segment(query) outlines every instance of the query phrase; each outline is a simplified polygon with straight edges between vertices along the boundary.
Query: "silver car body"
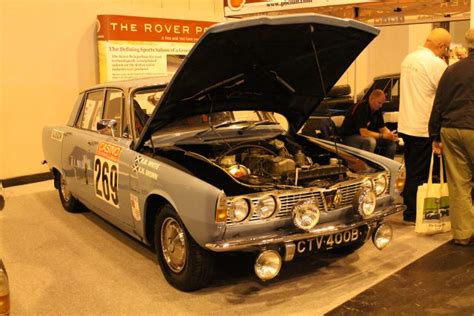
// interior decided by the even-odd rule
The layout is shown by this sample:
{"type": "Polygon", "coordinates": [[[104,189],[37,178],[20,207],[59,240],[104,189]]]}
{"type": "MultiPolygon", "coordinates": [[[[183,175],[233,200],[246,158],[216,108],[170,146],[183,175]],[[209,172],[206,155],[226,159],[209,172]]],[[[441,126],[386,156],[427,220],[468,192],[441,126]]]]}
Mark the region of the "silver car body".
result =
{"type": "MultiPolygon", "coordinates": [[[[62,199],[68,194],[99,215],[142,242],[152,245],[156,242],[156,219],[164,205],[170,205],[184,225],[183,232],[208,252],[277,250],[289,261],[294,254],[306,252],[314,240],[322,250],[367,240],[387,215],[403,210],[405,206],[395,203],[395,186],[400,164],[386,158],[342,145],[295,134],[325,94],[360,52],[379,31],[358,22],[313,15],[276,18],[259,18],[213,26],[199,41],[173,77],[139,79],[101,84],[81,91],[67,125],[46,127],[42,133],[45,159],[55,176],[55,185],[62,199]],[[294,210],[307,201],[315,202],[319,218],[317,226],[305,230],[296,226],[294,210]],[[361,216],[359,209],[359,192],[368,186],[378,191],[375,210],[367,216],[361,216]],[[227,58],[236,52],[242,56],[246,50],[254,53],[239,60],[227,58]],[[226,218],[218,218],[221,207],[226,208],[226,218]],[[241,215],[246,203],[249,210],[247,216],[241,215]],[[270,54],[278,47],[282,47],[283,53],[270,54]],[[339,239],[328,244],[327,235],[339,239]],[[281,41],[284,34],[293,40],[281,41]],[[335,53],[326,47],[342,50],[335,53]],[[286,117],[286,126],[280,122],[286,117]],[[309,73],[306,68],[315,66],[309,73]]],[[[178,275],[182,268],[172,268],[169,273],[178,275]]],[[[200,287],[176,286],[186,291],[200,287]]]]}

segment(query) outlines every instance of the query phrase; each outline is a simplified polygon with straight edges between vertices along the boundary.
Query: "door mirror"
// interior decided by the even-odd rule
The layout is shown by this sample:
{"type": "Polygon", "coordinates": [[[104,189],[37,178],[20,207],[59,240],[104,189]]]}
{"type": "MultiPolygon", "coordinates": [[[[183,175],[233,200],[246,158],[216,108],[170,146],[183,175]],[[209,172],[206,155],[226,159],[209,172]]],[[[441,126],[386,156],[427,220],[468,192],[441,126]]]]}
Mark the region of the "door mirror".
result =
{"type": "Polygon", "coordinates": [[[97,130],[100,134],[109,135],[110,135],[115,138],[115,131],[118,124],[116,120],[112,119],[104,119],[97,122],[97,130]]]}

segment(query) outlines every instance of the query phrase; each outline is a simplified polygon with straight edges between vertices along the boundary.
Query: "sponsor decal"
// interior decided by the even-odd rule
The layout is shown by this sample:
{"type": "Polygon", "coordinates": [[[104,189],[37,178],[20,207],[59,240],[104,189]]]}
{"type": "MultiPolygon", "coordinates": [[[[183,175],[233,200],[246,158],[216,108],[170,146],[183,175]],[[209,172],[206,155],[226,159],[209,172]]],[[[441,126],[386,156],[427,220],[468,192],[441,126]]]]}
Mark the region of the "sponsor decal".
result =
{"type": "Polygon", "coordinates": [[[51,138],[57,141],[62,142],[64,135],[65,134],[61,131],[56,129],[53,129],[51,132],[51,138]]]}
{"type": "Polygon", "coordinates": [[[118,146],[105,142],[101,142],[98,146],[94,161],[94,183],[96,196],[114,207],[119,208],[118,190],[119,174],[119,168],[118,161],[122,148],[118,146]]]}
{"type": "Polygon", "coordinates": [[[148,177],[153,179],[156,180],[158,179],[158,175],[157,171],[160,165],[159,163],[151,159],[149,159],[139,155],[137,155],[134,160],[134,162],[132,166],[132,172],[141,174],[148,177]]]}
{"type": "Polygon", "coordinates": [[[112,144],[105,142],[101,142],[98,146],[96,153],[97,156],[100,156],[107,159],[112,161],[117,162],[121,152],[122,148],[113,144],[112,144]]]}
{"type": "Polygon", "coordinates": [[[141,221],[141,214],[140,210],[138,197],[136,195],[130,194],[130,199],[131,207],[133,218],[137,221],[141,221]]]}

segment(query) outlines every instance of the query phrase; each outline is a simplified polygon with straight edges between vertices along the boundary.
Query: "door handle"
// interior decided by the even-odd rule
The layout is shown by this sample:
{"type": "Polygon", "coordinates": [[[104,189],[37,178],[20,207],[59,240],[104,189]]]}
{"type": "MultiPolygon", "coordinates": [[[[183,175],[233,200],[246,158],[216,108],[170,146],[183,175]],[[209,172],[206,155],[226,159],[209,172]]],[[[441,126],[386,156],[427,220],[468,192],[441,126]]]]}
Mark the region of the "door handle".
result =
{"type": "Polygon", "coordinates": [[[93,146],[98,144],[98,142],[96,141],[88,141],[88,143],[87,141],[88,145],[93,146]]]}

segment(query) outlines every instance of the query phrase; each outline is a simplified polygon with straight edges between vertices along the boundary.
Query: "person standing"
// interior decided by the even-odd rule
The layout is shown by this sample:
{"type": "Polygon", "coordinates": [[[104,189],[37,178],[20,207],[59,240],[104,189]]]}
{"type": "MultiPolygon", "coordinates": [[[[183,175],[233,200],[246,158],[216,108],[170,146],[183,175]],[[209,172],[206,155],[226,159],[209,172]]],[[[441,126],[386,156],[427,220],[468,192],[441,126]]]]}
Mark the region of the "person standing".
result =
{"type": "Polygon", "coordinates": [[[452,231],[455,244],[468,245],[472,237],[474,229],[474,210],[472,206],[472,188],[474,161],[474,28],[467,31],[465,36],[469,53],[468,57],[447,68],[440,80],[429,122],[429,134],[433,142],[433,151],[438,154],[445,153],[450,205],[450,215],[452,231]]]}
{"type": "Polygon", "coordinates": [[[401,65],[400,90],[400,98],[398,131],[404,142],[404,157],[407,181],[403,193],[404,203],[408,206],[403,215],[404,221],[414,224],[416,220],[416,196],[418,186],[427,181],[432,149],[428,131],[428,123],[438,83],[440,78],[447,66],[446,62],[442,59],[448,50],[451,40],[451,35],[446,29],[436,28],[431,31],[426,40],[424,46],[409,54],[405,57],[401,65]]]}
{"type": "Polygon", "coordinates": [[[381,154],[391,159],[395,156],[397,145],[397,135],[393,133],[386,127],[381,110],[386,98],[384,92],[379,89],[375,89],[369,96],[368,100],[363,101],[352,106],[347,112],[341,127],[342,140],[344,144],[372,152],[374,152],[376,147],[381,148],[381,154]]]}

